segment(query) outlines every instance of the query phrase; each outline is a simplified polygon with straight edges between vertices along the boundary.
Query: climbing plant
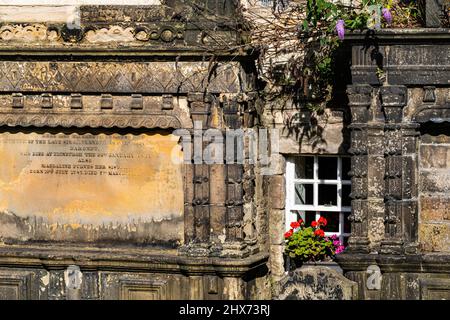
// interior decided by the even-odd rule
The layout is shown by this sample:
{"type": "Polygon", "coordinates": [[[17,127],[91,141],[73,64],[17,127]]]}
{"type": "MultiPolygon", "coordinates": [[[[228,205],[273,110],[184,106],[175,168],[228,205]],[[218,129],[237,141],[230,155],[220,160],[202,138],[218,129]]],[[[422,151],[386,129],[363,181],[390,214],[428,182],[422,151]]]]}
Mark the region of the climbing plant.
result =
{"type": "Polygon", "coordinates": [[[300,100],[306,101],[308,108],[316,110],[322,108],[329,99],[332,91],[332,82],[334,78],[336,52],[342,44],[348,31],[369,29],[376,30],[388,27],[414,27],[420,25],[420,14],[416,1],[398,0],[368,0],[346,1],[316,0],[291,0],[288,5],[276,6],[275,3],[284,0],[275,0],[270,13],[249,8],[243,11],[250,23],[252,45],[260,50],[259,68],[261,76],[267,85],[264,91],[267,99],[300,100]]]}

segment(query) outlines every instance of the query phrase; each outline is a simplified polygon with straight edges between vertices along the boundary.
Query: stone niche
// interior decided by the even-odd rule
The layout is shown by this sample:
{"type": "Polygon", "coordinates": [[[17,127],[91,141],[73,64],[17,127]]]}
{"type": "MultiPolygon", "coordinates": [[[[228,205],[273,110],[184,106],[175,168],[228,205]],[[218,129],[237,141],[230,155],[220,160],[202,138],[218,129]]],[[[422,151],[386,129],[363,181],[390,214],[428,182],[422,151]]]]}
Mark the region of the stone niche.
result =
{"type": "Polygon", "coordinates": [[[0,237],[4,242],[42,241],[97,242],[111,241],[118,242],[125,241],[140,244],[164,243],[178,246],[183,240],[183,184],[181,154],[178,138],[164,132],[130,133],[77,132],[50,130],[5,130],[0,133],[0,219],[0,237]]]}

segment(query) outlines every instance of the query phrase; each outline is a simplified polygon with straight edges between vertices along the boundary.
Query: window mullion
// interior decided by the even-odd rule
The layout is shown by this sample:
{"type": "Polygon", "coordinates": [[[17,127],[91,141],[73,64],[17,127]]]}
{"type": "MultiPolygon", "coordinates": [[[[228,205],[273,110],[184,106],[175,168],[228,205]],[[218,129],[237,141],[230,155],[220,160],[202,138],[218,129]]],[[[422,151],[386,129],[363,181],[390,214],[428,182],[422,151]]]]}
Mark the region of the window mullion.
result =
{"type": "Polygon", "coordinates": [[[314,198],[313,200],[313,204],[316,208],[317,207],[319,203],[318,198],[318,188],[319,190],[318,183],[318,169],[319,171],[318,164],[318,156],[314,156],[314,177],[313,194],[314,198]]]}
{"type": "Polygon", "coordinates": [[[287,231],[290,227],[291,222],[295,221],[294,215],[291,211],[295,204],[295,162],[293,159],[289,159],[286,163],[286,181],[287,185],[286,190],[287,195],[285,221],[285,227],[287,231]]]}
{"type": "Polygon", "coordinates": [[[338,157],[337,176],[338,183],[337,187],[338,191],[337,198],[337,205],[340,210],[342,209],[342,158],[340,157],[338,157]]]}
{"type": "Polygon", "coordinates": [[[344,222],[345,220],[344,213],[340,212],[342,213],[339,213],[339,239],[341,242],[342,244],[344,241],[344,236],[343,238],[344,230],[344,222]]]}

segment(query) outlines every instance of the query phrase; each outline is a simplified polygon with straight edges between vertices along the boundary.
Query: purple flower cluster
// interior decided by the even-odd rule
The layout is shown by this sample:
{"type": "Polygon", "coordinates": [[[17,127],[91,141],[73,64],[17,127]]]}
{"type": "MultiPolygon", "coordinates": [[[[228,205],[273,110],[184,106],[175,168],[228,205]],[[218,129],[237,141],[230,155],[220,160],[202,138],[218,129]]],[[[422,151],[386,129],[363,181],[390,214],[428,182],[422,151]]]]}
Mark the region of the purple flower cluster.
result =
{"type": "Polygon", "coordinates": [[[337,237],[338,236],[334,235],[330,237],[330,240],[333,241],[333,245],[335,248],[335,253],[336,255],[342,253],[345,249],[345,247],[337,237]]]}
{"type": "Polygon", "coordinates": [[[389,9],[387,8],[383,8],[382,10],[382,14],[388,25],[390,25],[392,22],[392,15],[389,9]]]}
{"type": "Polygon", "coordinates": [[[344,20],[340,19],[339,19],[336,24],[336,30],[338,34],[338,36],[340,40],[344,40],[345,36],[345,24],[344,20]]]}

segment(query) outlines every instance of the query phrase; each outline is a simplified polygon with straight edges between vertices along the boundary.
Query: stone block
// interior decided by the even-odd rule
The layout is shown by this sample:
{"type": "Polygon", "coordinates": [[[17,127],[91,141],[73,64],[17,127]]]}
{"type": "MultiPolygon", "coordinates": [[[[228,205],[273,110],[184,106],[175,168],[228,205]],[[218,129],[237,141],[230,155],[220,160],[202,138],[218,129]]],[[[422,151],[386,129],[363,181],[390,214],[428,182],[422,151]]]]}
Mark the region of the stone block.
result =
{"type": "Polygon", "coordinates": [[[450,193],[450,174],[447,170],[443,171],[432,170],[428,171],[429,170],[420,172],[420,190],[423,192],[429,192],[434,193],[432,192],[443,193],[450,193]]]}
{"type": "Polygon", "coordinates": [[[280,245],[270,245],[270,251],[269,266],[272,276],[276,279],[277,279],[281,278],[284,274],[285,270],[284,265],[284,246],[280,245]]]}
{"type": "Polygon", "coordinates": [[[450,223],[421,223],[419,226],[419,240],[422,250],[428,252],[450,252],[450,223]]]}
{"type": "Polygon", "coordinates": [[[450,146],[434,145],[422,145],[420,149],[420,164],[421,168],[427,169],[432,168],[441,169],[450,168],[450,146]]]}
{"type": "Polygon", "coordinates": [[[335,270],[331,268],[322,266],[305,266],[290,273],[281,280],[277,286],[277,295],[274,299],[281,300],[353,300],[358,298],[358,292],[357,283],[346,278],[335,270]]]}
{"type": "Polygon", "coordinates": [[[225,169],[225,165],[219,164],[212,164],[210,170],[210,203],[213,205],[217,205],[224,204],[226,200],[226,187],[225,182],[226,178],[225,176],[226,172],[225,169]]]}
{"type": "Polygon", "coordinates": [[[226,207],[224,206],[212,205],[210,207],[210,221],[212,234],[215,240],[217,240],[217,239],[222,242],[225,240],[225,234],[226,212],[226,207]]]}
{"type": "Polygon", "coordinates": [[[270,221],[269,227],[270,239],[271,244],[275,245],[273,244],[283,245],[285,240],[284,238],[285,226],[285,210],[271,209],[270,212],[269,222],[270,221]]]}
{"type": "Polygon", "coordinates": [[[285,174],[286,166],[286,161],[284,156],[280,154],[272,154],[270,158],[270,165],[271,173],[275,175],[281,175],[285,174]]]}
{"type": "Polygon", "coordinates": [[[446,197],[433,196],[422,196],[421,199],[420,221],[425,222],[450,220],[450,198],[446,197]]]}
{"type": "Polygon", "coordinates": [[[269,177],[268,182],[269,183],[268,190],[269,204],[270,208],[277,209],[284,209],[285,207],[286,190],[285,179],[283,175],[279,175],[269,177]]]}

